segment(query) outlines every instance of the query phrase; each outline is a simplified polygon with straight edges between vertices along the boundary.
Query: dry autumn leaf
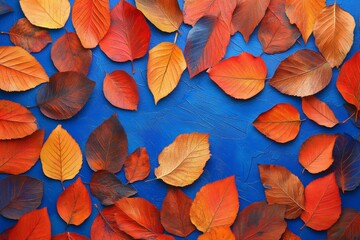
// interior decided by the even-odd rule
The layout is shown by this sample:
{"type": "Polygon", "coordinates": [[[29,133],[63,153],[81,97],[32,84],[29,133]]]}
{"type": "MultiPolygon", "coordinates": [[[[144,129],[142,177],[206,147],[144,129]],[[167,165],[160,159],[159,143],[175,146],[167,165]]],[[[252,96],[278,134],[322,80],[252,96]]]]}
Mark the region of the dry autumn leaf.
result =
{"type": "Polygon", "coordinates": [[[38,61],[31,55],[27,51],[20,47],[15,46],[0,46],[0,73],[1,77],[0,82],[0,89],[6,91],[10,92],[17,91],[25,91],[33,88],[37,86],[42,83],[50,81],[45,71],[38,61]]]}
{"type": "Polygon", "coordinates": [[[109,0],[96,0],[98,1],[90,0],[75,0],[72,11],[72,20],[74,27],[83,47],[86,48],[95,48],[98,44],[103,38],[106,34],[110,26],[110,7],[109,0]]]}
{"type": "Polygon", "coordinates": [[[150,165],[149,156],[145,148],[141,147],[137,149],[127,157],[124,163],[124,168],[125,176],[129,183],[132,183],[138,181],[143,180],[149,175],[150,171],[150,165]]]}
{"type": "Polygon", "coordinates": [[[79,234],[72,232],[64,232],[64,233],[56,235],[51,238],[51,240],[88,240],[88,238],[79,234]]]}
{"type": "Polygon", "coordinates": [[[236,177],[232,176],[225,179],[210,183],[202,187],[198,193],[197,193],[190,210],[190,215],[191,221],[196,227],[200,231],[205,233],[215,227],[230,227],[234,222],[236,218],[239,207],[238,193],[235,182],[235,178],[236,177]]]}
{"type": "Polygon", "coordinates": [[[52,179],[63,181],[73,179],[80,170],[82,165],[82,154],[79,146],[69,133],[59,125],[51,132],[48,138],[44,144],[40,154],[40,157],[44,174],[48,177],[52,179]]]}
{"type": "Polygon", "coordinates": [[[231,227],[225,227],[221,226],[223,227],[215,227],[211,229],[207,232],[203,234],[198,237],[198,240],[217,240],[222,239],[231,240],[235,240],[235,237],[230,228],[231,227]]]}
{"type": "Polygon", "coordinates": [[[182,134],[178,136],[172,144],[163,149],[158,158],[160,166],[155,169],[155,175],[158,179],[162,179],[166,183],[170,185],[182,187],[189,185],[199,178],[202,173],[206,163],[210,159],[209,140],[209,134],[192,133],[190,134],[182,134]]]}
{"type": "Polygon", "coordinates": [[[332,76],[332,71],[328,62],[317,52],[307,49],[302,49],[291,55],[283,61],[281,62],[269,84],[284,94],[302,97],[313,95],[321,91],[330,83],[332,76]]]}
{"type": "Polygon", "coordinates": [[[253,123],[254,127],[263,134],[267,137],[277,142],[281,143],[285,143],[295,139],[299,132],[301,123],[300,115],[296,108],[290,104],[286,103],[281,103],[276,105],[269,110],[259,115],[253,123]]]}
{"type": "Polygon", "coordinates": [[[186,68],[186,62],[183,54],[181,49],[175,44],[167,42],[163,42],[153,48],[149,52],[149,57],[147,75],[148,81],[148,85],[154,97],[155,104],[157,104],[159,100],[165,97],[171,93],[175,89],[179,82],[182,74],[186,68]]]}
{"type": "Polygon", "coordinates": [[[332,226],[327,232],[327,239],[329,240],[350,239],[360,239],[360,212],[354,209],[346,208],[347,209],[343,209],[340,218],[335,225],[332,226]]]}
{"type": "Polygon", "coordinates": [[[26,17],[33,25],[46,28],[53,29],[58,29],[64,27],[65,24],[69,16],[71,7],[68,0],[20,0],[20,5],[23,12],[26,17]]]}
{"type": "Polygon", "coordinates": [[[307,117],[315,122],[320,125],[326,127],[331,128],[339,124],[339,120],[336,117],[334,113],[328,106],[325,102],[320,101],[319,99],[314,96],[310,96],[308,97],[302,98],[302,108],[304,113],[307,117]]]}
{"type": "Polygon", "coordinates": [[[319,15],[315,23],[313,32],[315,39],[316,45],[322,54],[329,63],[331,67],[339,67],[342,63],[353,44],[354,32],[355,26],[356,24],[352,15],[345,11],[335,3],[333,5],[325,7],[319,15]]]}
{"type": "Polygon", "coordinates": [[[256,57],[248,53],[244,52],[238,56],[229,58],[219,63],[213,67],[208,70],[209,77],[224,91],[229,95],[237,99],[248,99],[256,95],[264,88],[267,72],[267,68],[264,62],[260,57],[256,57]]]}
{"type": "Polygon", "coordinates": [[[301,238],[292,232],[288,229],[286,229],[286,230],[283,235],[282,234],[281,240],[301,240],[301,238]]]}

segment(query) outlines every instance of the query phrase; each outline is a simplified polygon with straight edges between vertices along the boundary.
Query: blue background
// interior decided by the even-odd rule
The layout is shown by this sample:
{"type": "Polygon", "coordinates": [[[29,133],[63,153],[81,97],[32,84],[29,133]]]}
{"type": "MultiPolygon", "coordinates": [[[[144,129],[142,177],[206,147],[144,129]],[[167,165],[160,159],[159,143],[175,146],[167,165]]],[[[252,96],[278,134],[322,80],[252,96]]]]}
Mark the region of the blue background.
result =
{"type": "MultiPolygon", "coordinates": [[[[350,121],[330,129],[319,126],[310,120],[303,121],[298,138],[287,144],[278,144],[261,135],[251,124],[256,117],[276,104],[284,102],[293,104],[301,113],[301,118],[306,119],[301,110],[301,99],[283,95],[267,84],[262,92],[250,100],[244,101],[233,99],[227,95],[211,81],[205,72],[191,79],[186,69],[177,88],[166,98],[155,105],[147,85],[146,74],[148,55],[135,61],[136,74],[133,75],[138,85],[140,96],[140,102],[137,113],[115,108],[106,101],[102,92],[102,85],[105,74],[121,68],[131,74],[131,63],[115,63],[108,59],[97,46],[93,51],[93,59],[88,77],[97,83],[90,99],[83,109],[72,119],[60,122],[45,118],[36,107],[31,110],[38,120],[39,128],[45,129],[46,138],[59,122],[75,138],[84,153],[85,144],[91,132],[106,119],[116,112],[128,136],[130,153],[140,146],[145,146],[150,156],[151,164],[151,172],[148,179],[154,178],[153,169],[158,166],[157,157],[163,148],[171,143],[179,134],[194,132],[210,133],[211,157],[206,166],[204,173],[194,184],[183,189],[189,197],[194,198],[196,193],[203,185],[235,174],[241,209],[253,202],[265,200],[264,191],[259,178],[257,164],[277,164],[286,167],[300,178],[304,185],[325,174],[312,175],[307,172],[302,173],[302,168],[298,161],[298,152],[302,142],[312,135],[320,133],[341,133],[346,132],[357,138],[360,132],[350,121]]],[[[60,182],[44,177],[40,161],[26,174],[44,181],[44,195],[41,207],[47,206],[51,220],[53,236],[68,230],[89,236],[91,225],[98,212],[94,207],[90,217],[80,227],[68,226],[61,220],[56,211],[56,201],[62,190],[60,182]]],[[[339,120],[344,120],[349,116],[343,106],[344,101],[337,90],[335,85],[339,70],[334,69],[331,84],[316,96],[326,102],[334,111],[339,120]]],[[[160,208],[168,187],[161,180],[148,182],[141,181],[132,185],[138,192],[137,196],[146,198],[160,208]]],[[[255,30],[247,45],[239,33],[232,37],[225,58],[239,54],[245,51],[257,56],[261,54],[262,50],[255,30]]],[[[316,50],[313,35],[306,46],[301,38],[291,49],[284,53],[272,55],[262,54],[268,68],[268,77],[272,76],[280,62],[288,56],[300,49],[305,48],[316,50]]],[[[0,91],[0,99],[8,99],[20,103],[25,106],[35,106],[38,88],[20,93],[8,93],[0,91]]],[[[24,16],[17,0],[6,1],[14,8],[14,12],[0,16],[0,31],[7,32],[16,21],[24,16]]],[[[288,227],[303,239],[326,239],[325,232],[317,232],[306,227],[300,231],[300,227],[304,224],[301,220],[288,221],[288,227]]],[[[50,58],[51,45],[48,45],[42,52],[33,54],[44,67],[49,77],[57,72],[50,58]]],[[[174,42],[175,33],[169,34],[163,33],[148,22],[152,33],[150,49],[164,41],[174,42]]],[[[352,192],[341,194],[343,207],[350,207],[360,210],[360,188],[352,192]]],[[[360,6],[358,1],[341,0],[336,2],[344,9],[352,14],[358,24],[360,6]]],[[[184,50],[189,26],[182,24],[180,28],[181,33],[176,43],[184,50]]],[[[90,181],[92,173],[84,157],[83,166],[79,175],[85,183],[90,181]]],[[[346,61],[359,50],[360,37],[359,26],[356,25],[354,43],[346,61]]],[[[17,222],[0,217],[0,233],[17,222]]],[[[50,31],[54,42],[65,33],[65,29],[50,31]]],[[[12,45],[7,35],[0,35],[0,46],[12,45]]],[[[66,30],[74,31],[70,17],[66,25],[66,30]]],[[[190,235],[189,239],[195,239],[199,233],[196,231],[190,235]]],[[[111,9],[117,4],[119,0],[111,0],[111,9]]],[[[125,182],[123,170],[118,175],[125,182]]],[[[75,180],[65,182],[66,188],[75,180]]],[[[92,202],[100,205],[93,196],[92,202]]],[[[7,176],[0,173],[1,179],[7,176]]],[[[328,6],[334,1],[327,1],[328,6]]],[[[184,1],[180,1],[181,9],[184,1]]],[[[70,0],[72,6],[74,0],[70,0]]]]}

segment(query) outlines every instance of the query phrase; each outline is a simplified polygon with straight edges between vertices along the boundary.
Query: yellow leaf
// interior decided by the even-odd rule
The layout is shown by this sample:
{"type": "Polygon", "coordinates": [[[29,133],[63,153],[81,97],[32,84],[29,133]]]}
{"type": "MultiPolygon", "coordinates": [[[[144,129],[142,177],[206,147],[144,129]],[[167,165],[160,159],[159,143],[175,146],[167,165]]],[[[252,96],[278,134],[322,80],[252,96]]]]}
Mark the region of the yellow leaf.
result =
{"type": "Polygon", "coordinates": [[[68,0],[20,0],[20,5],[23,12],[26,17],[33,25],[46,28],[53,29],[57,29],[62,28],[65,24],[69,16],[70,12],[70,4],[68,0]]]}
{"type": "Polygon", "coordinates": [[[48,177],[57,180],[63,181],[73,179],[79,171],[82,165],[82,154],[79,146],[69,133],[59,125],[58,125],[49,136],[46,142],[45,142],[41,151],[40,157],[42,164],[44,174],[48,177]]]}
{"type": "Polygon", "coordinates": [[[209,142],[209,134],[192,133],[190,134],[183,134],[178,136],[173,143],[166,147],[159,155],[159,167],[155,169],[155,174],[158,179],[162,179],[166,183],[170,185],[183,187],[191,184],[201,176],[204,166],[210,157],[209,142]]]}
{"type": "Polygon", "coordinates": [[[186,68],[186,62],[183,54],[180,48],[175,44],[167,42],[163,42],[158,45],[149,51],[148,72],[148,84],[151,91],[154,97],[155,103],[169,94],[174,90],[178,83],[182,74],[186,68]]]}

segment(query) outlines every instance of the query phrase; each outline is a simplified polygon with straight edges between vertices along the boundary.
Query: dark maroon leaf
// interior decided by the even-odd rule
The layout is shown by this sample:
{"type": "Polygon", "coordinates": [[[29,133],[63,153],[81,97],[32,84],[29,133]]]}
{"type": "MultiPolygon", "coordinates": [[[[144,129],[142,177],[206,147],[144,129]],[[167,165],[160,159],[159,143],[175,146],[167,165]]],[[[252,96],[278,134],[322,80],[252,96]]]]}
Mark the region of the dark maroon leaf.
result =
{"type": "Polygon", "coordinates": [[[344,103],[344,106],[348,112],[352,119],[352,121],[357,128],[360,128],[360,111],[357,111],[356,107],[350,104],[346,103],[345,105],[344,103]]]}
{"type": "Polygon", "coordinates": [[[360,239],[360,212],[354,209],[346,208],[348,209],[343,209],[340,218],[335,225],[334,225],[328,230],[327,235],[327,239],[330,240],[335,240],[360,239]]]}

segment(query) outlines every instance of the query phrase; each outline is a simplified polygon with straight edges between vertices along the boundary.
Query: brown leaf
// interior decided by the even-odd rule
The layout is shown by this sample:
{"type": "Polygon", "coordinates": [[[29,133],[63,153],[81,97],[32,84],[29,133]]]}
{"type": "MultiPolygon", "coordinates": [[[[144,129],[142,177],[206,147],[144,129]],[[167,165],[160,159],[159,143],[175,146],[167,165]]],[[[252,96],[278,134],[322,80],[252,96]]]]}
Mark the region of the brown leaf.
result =
{"type": "Polygon", "coordinates": [[[360,239],[360,212],[354,209],[346,208],[347,209],[343,209],[342,213],[339,220],[338,220],[336,224],[331,227],[327,232],[327,238],[328,240],[351,239],[360,239]]]}
{"type": "Polygon", "coordinates": [[[133,152],[133,153],[129,155],[125,161],[124,166],[124,168],[125,176],[129,183],[132,183],[138,181],[143,180],[149,175],[150,171],[150,163],[148,154],[145,148],[141,147],[137,149],[133,152]]]}
{"type": "Polygon", "coordinates": [[[303,98],[302,101],[302,108],[305,115],[310,119],[314,121],[318,124],[326,127],[331,128],[339,124],[339,120],[336,117],[334,113],[328,106],[325,102],[320,101],[319,99],[314,96],[308,96],[310,97],[303,98]]]}

